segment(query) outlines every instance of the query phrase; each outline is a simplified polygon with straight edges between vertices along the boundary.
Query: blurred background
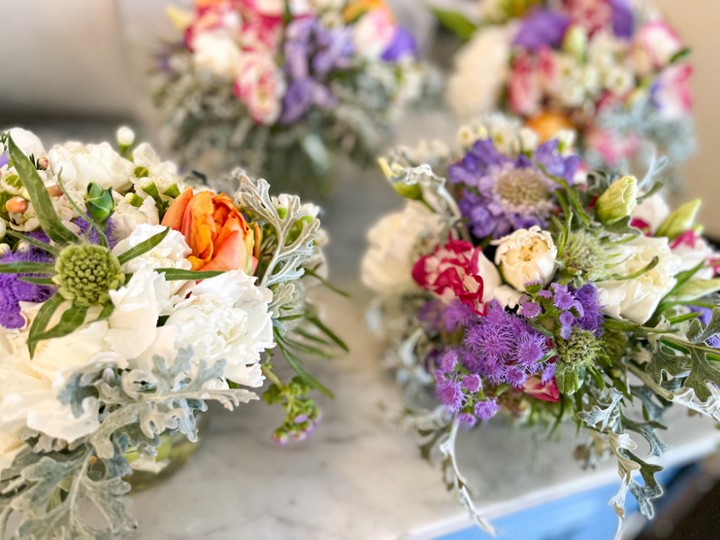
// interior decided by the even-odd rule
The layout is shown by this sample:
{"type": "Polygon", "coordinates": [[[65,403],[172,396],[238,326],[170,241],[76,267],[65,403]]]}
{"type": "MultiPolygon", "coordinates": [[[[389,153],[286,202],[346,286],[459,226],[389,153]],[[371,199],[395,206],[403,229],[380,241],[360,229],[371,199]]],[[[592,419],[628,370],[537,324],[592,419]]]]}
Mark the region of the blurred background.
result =
{"type": "MultiPolygon", "coordinates": [[[[165,13],[168,3],[164,0],[65,0],[53,3],[47,0],[2,0],[4,46],[0,48],[0,130],[17,124],[37,132],[47,145],[66,139],[89,141],[112,140],[119,124],[134,126],[141,140],[149,140],[163,152],[163,139],[150,95],[154,52],[166,41],[178,38],[165,13]]],[[[693,51],[695,111],[699,147],[696,156],[686,165],[684,198],[701,197],[705,200],[701,218],[709,236],[720,239],[720,214],[713,205],[720,200],[720,105],[717,98],[720,84],[720,0],[657,0],[667,17],[693,51]]],[[[362,172],[348,168],[326,210],[325,220],[335,239],[329,254],[336,281],[352,290],[359,290],[356,268],[364,245],[365,231],[379,216],[399,203],[375,171],[362,172]]],[[[720,469],[716,459],[677,471],[674,493],[663,504],[663,512],[650,528],[638,522],[634,529],[645,538],[718,538],[712,517],[720,501],[720,489],[715,482],[720,469]]],[[[446,67],[451,63],[441,53],[453,48],[451,37],[437,33],[433,17],[418,0],[393,0],[400,19],[420,37],[421,44],[446,67]]],[[[415,112],[397,136],[403,142],[413,142],[417,136],[451,138],[456,126],[448,113],[435,109],[415,112]]]]}

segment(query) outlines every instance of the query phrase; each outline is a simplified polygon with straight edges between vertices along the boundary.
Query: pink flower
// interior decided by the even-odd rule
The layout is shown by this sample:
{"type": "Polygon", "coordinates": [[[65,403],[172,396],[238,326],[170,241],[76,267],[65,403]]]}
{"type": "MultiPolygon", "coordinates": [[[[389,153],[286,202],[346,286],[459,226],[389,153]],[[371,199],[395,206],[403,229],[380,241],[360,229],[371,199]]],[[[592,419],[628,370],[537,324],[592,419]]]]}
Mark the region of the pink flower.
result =
{"type": "Polygon", "coordinates": [[[370,11],[360,18],[353,28],[353,41],[356,51],[360,54],[371,59],[379,59],[383,53],[390,45],[395,35],[396,27],[392,14],[389,10],[383,9],[375,9],[370,11]]]}
{"type": "Polygon", "coordinates": [[[239,73],[235,82],[235,94],[247,107],[254,120],[259,124],[272,125],[280,116],[282,105],[282,98],[284,94],[286,85],[282,73],[275,64],[272,55],[260,52],[245,52],[240,61],[239,73]]]}
{"type": "Polygon", "coordinates": [[[422,257],[416,262],[412,271],[413,278],[421,287],[438,295],[448,304],[456,299],[469,306],[479,315],[484,315],[485,307],[482,302],[484,286],[483,279],[480,275],[480,258],[484,256],[481,249],[475,247],[469,242],[457,240],[449,240],[445,245],[437,247],[433,253],[422,257]]]}
{"type": "Polygon", "coordinates": [[[533,57],[529,54],[521,54],[513,62],[511,69],[509,84],[509,98],[511,108],[518,114],[526,116],[533,116],[537,111],[541,97],[540,76],[535,66],[533,57]]]}
{"type": "Polygon", "coordinates": [[[674,55],[681,51],[683,47],[680,38],[668,24],[664,21],[656,20],[643,25],[638,29],[636,37],[636,45],[639,49],[647,58],[654,69],[662,68],[668,64],[674,55]]]}
{"type": "Polygon", "coordinates": [[[631,133],[624,136],[615,131],[598,128],[594,128],[589,130],[586,134],[586,141],[588,148],[600,155],[605,163],[612,167],[618,166],[621,161],[629,159],[636,155],[640,147],[640,141],[637,134],[631,133]]]}
{"type": "Polygon", "coordinates": [[[692,109],[693,101],[689,81],[693,68],[687,64],[675,64],[664,70],[657,78],[651,89],[651,100],[660,113],[662,117],[669,120],[680,119],[688,116],[692,109]]]}
{"type": "Polygon", "coordinates": [[[524,386],[524,392],[531,397],[544,401],[551,402],[560,402],[560,395],[555,378],[552,378],[544,384],[541,382],[541,378],[538,375],[527,380],[524,386]]]}

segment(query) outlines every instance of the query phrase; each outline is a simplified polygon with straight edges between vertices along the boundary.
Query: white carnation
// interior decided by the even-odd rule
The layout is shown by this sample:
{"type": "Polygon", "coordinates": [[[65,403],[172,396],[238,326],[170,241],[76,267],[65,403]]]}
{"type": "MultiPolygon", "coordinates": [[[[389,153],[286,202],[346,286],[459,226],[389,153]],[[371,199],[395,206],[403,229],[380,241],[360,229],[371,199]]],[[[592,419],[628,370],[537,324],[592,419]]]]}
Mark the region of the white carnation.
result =
{"type": "MultiPolygon", "coordinates": [[[[170,161],[162,161],[152,146],[148,143],[141,143],[134,149],[132,154],[133,162],[137,168],[141,167],[147,170],[148,174],[134,181],[135,187],[140,189],[152,182],[161,194],[175,184],[180,192],[184,189],[184,184],[178,173],[178,169],[176,164],[170,161]]],[[[138,194],[143,197],[143,191],[138,194]]]]}
{"type": "Polygon", "coordinates": [[[486,112],[495,108],[509,75],[510,43],[515,31],[514,25],[487,28],[481,32],[477,32],[471,41],[455,56],[455,69],[447,84],[447,98],[450,105],[459,118],[467,118],[486,112]]]}
{"type": "Polygon", "coordinates": [[[233,382],[251,387],[260,387],[264,381],[260,365],[260,354],[267,349],[274,347],[272,320],[268,305],[272,299],[272,292],[266,288],[255,284],[256,278],[249,276],[238,269],[201,282],[193,288],[189,297],[176,305],[175,309],[166,322],[166,327],[174,326],[178,328],[176,343],[177,348],[191,347],[196,358],[211,364],[221,360],[226,360],[225,377],[233,382]]]}
{"type": "Polygon", "coordinates": [[[186,258],[192,253],[183,235],[179,232],[160,225],[139,224],[128,236],[116,244],[112,251],[114,255],[118,256],[156,235],[168,230],[167,234],[159,244],[143,254],[125,263],[122,268],[125,273],[136,273],[142,269],[152,270],[159,268],[174,268],[187,270],[191,269],[191,264],[186,258]]]}
{"type": "Polygon", "coordinates": [[[604,313],[615,318],[625,318],[640,324],[645,323],[652,315],[661,301],[677,283],[675,277],[683,266],[681,258],[671,252],[667,238],[660,238],[641,236],[618,247],[618,258],[624,262],[613,267],[613,273],[622,276],[628,276],[641,270],[652,262],[654,257],[658,257],[659,263],[651,270],[644,272],[637,278],[621,280],[613,280],[596,283],[604,313]]]}
{"type": "Polygon", "coordinates": [[[499,266],[504,279],[518,291],[525,291],[525,285],[529,283],[538,283],[545,285],[550,282],[554,274],[557,249],[550,234],[536,225],[528,229],[520,229],[492,243],[498,246],[495,257],[495,263],[499,266]]]}
{"type": "Polygon", "coordinates": [[[11,466],[16,456],[25,448],[26,444],[18,434],[13,432],[6,432],[0,431],[0,473],[11,466]]]}
{"type": "Polygon", "coordinates": [[[50,164],[55,175],[60,175],[65,185],[73,198],[82,201],[89,183],[94,182],[106,189],[111,188],[116,191],[123,192],[130,188],[135,166],[128,160],[121,156],[107,143],[85,145],[78,142],[69,142],[53,146],[48,153],[50,164]]]}
{"type": "Polygon", "coordinates": [[[363,284],[377,293],[388,295],[400,294],[415,287],[412,277],[412,270],[417,258],[415,251],[421,240],[430,239],[436,244],[443,227],[443,220],[420,204],[409,200],[403,210],[385,216],[370,229],[367,235],[369,247],[362,261],[361,270],[363,284]]]}
{"type": "Polygon", "coordinates": [[[46,154],[45,149],[40,139],[35,134],[28,130],[19,127],[15,127],[7,130],[17,147],[27,156],[33,155],[36,159],[46,154]]]}
{"type": "Polygon", "coordinates": [[[129,202],[128,197],[123,197],[117,193],[112,193],[115,200],[115,211],[112,216],[113,234],[115,238],[125,238],[129,236],[135,228],[142,224],[157,225],[160,223],[159,215],[154,198],[146,197],[138,208],[129,202]]]}

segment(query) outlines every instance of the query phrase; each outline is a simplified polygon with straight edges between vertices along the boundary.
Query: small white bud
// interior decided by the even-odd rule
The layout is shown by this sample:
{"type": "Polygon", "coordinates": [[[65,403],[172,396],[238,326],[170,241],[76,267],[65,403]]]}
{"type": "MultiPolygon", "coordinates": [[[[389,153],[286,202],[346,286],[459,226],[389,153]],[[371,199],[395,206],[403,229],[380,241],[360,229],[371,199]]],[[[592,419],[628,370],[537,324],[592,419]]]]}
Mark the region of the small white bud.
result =
{"type": "Polygon", "coordinates": [[[117,131],[116,136],[118,144],[122,147],[128,147],[132,145],[135,140],[135,135],[134,131],[130,128],[126,126],[121,126],[117,131]]]}
{"type": "Polygon", "coordinates": [[[11,248],[7,243],[0,243],[0,256],[2,256],[10,252],[11,248]]]}
{"type": "Polygon", "coordinates": [[[0,218],[0,238],[4,238],[5,234],[6,236],[7,227],[6,223],[4,220],[0,218]]]}

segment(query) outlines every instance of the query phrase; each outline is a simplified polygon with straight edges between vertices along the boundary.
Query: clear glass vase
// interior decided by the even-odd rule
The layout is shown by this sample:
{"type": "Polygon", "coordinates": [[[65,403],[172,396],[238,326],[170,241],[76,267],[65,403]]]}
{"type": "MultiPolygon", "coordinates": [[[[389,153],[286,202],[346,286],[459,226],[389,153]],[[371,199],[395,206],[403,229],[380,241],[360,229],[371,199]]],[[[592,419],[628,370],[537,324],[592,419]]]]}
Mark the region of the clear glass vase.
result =
{"type": "MultiPolygon", "coordinates": [[[[160,444],[157,448],[156,462],[166,462],[162,470],[157,473],[136,470],[126,480],[131,484],[133,492],[148,489],[170,477],[178,471],[192,458],[202,445],[209,425],[209,412],[205,412],[198,417],[198,435],[196,443],[191,441],[180,432],[167,433],[160,436],[160,444]]],[[[138,458],[136,451],[129,451],[126,455],[130,462],[138,458]]]]}

